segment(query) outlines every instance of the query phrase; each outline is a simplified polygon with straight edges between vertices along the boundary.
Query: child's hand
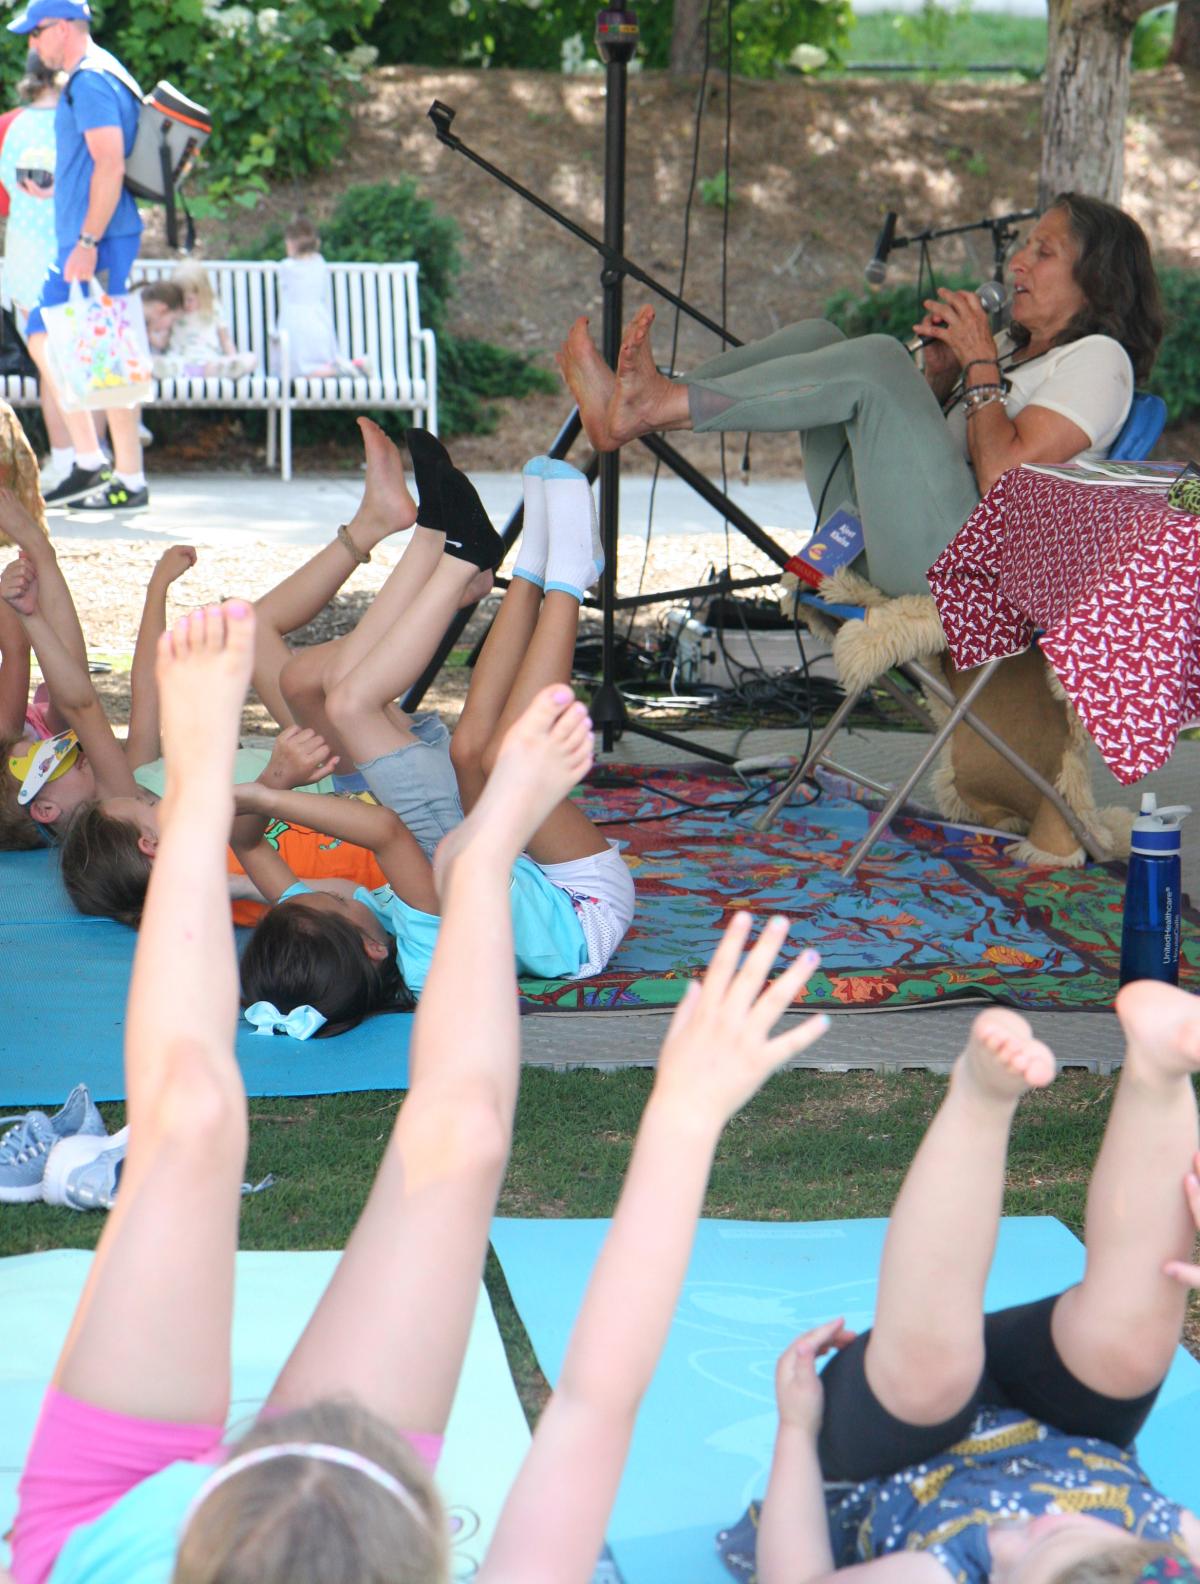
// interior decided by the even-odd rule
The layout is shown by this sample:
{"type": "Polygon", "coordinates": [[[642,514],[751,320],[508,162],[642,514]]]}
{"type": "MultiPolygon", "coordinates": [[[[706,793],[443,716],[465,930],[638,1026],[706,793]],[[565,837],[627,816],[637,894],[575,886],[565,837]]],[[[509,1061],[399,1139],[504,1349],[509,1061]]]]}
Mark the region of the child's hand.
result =
{"type": "Polygon", "coordinates": [[[808,1332],[789,1344],[777,1362],[775,1381],[777,1404],[781,1423],[803,1430],[815,1437],[821,1427],[824,1405],[824,1394],[815,1361],[826,1352],[843,1347],[854,1340],[855,1334],[845,1329],[843,1319],[839,1317],[808,1332]]]}
{"type": "Polygon", "coordinates": [[[272,748],[270,760],[260,779],[270,787],[291,789],[309,784],[331,773],[338,763],[338,756],[331,755],[325,741],[315,730],[292,725],[281,731],[272,748]]]}
{"type": "Polygon", "coordinates": [[[0,488],[0,529],[20,550],[27,550],[39,544],[47,545],[48,541],[12,489],[0,488]]]}
{"type": "MultiPolygon", "coordinates": [[[[1200,1151],[1193,1157],[1192,1170],[1184,1177],[1183,1186],[1185,1195],[1198,1232],[1200,1232],[1200,1151]]],[[[1167,1275],[1186,1287],[1200,1288],[1200,1265],[1179,1261],[1170,1261],[1164,1268],[1167,1275]]]]}
{"type": "Polygon", "coordinates": [[[749,913],[738,913],[731,921],[702,981],[692,983],[673,1018],[659,1058],[654,1095],[721,1126],[785,1060],[814,1042],[828,1027],[827,1016],[812,1017],[773,1038],[770,1031],[792,1003],[820,961],[816,952],[806,951],[769,985],[765,982],[787,935],[787,919],[771,918],[739,968],[739,961],[752,924],[749,913]]]}
{"type": "Polygon", "coordinates": [[[159,559],[153,575],[162,582],[168,584],[172,583],[195,565],[197,560],[197,550],[189,545],[174,545],[167,549],[159,559]]]}
{"type": "Polygon", "coordinates": [[[4,568],[0,578],[0,597],[21,616],[30,617],[38,614],[38,583],[36,571],[31,561],[23,554],[4,568]]]}

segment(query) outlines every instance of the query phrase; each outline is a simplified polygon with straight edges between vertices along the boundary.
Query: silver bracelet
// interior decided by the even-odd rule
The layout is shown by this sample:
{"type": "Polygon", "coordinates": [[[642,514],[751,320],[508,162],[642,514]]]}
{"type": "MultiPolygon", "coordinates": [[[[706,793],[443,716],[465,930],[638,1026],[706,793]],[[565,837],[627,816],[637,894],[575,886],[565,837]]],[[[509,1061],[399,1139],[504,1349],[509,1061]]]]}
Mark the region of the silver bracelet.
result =
{"type": "Polygon", "coordinates": [[[1006,394],[1002,391],[989,391],[978,399],[974,401],[967,400],[965,406],[967,420],[983,408],[997,403],[1003,406],[1006,405],[1006,394]]]}

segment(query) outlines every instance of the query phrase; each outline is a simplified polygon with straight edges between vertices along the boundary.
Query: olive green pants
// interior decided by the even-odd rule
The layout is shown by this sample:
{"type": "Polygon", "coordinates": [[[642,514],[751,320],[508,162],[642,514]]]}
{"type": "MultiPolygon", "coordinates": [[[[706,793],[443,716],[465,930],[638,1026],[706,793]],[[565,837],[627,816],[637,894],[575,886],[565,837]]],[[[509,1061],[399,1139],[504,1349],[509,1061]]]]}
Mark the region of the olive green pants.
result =
{"type": "Polygon", "coordinates": [[[764,340],[725,352],[685,376],[695,431],[799,431],[809,493],[815,506],[824,498],[824,517],[848,499],[857,503],[862,521],[868,578],[891,595],[928,591],[925,573],[980,500],[972,470],[952,442],[939,403],[903,346],[891,336],[873,335],[848,340],[834,325],[811,319],[786,327],[764,340]]]}

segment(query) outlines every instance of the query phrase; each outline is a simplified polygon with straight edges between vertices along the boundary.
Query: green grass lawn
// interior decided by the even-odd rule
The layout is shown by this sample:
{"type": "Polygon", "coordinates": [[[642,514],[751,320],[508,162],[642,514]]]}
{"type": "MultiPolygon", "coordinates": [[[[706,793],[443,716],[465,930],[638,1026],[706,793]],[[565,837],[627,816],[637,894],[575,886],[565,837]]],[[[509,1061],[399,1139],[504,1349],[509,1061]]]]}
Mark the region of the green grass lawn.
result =
{"type": "MultiPolygon", "coordinates": [[[[886,1216],[946,1082],[930,1073],[828,1075],[794,1071],[779,1075],[726,1129],[718,1152],[705,1209],[708,1216],[739,1219],[808,1220],[886,1216]]],[[[246,1249],[328,1249],[344,1245],[367,1191],[402,1097],[389,1091],[327,1097],[251,1100],[250,1181],[274,1174],[275,1185],[243,1202],[241,1243],[246,1249]]],[[[519,1217],[604,1217],[613,1209],[652,1076],[648,1070],[555,1073],[533,1068],[523,1073],[511,1162],[500,1202],[499,1213],[519,1217]]],[[[1087,1178],[1107,1116],[1115,1079],[1067,1070],[1048,1091],[1030,1096],[1019,1111],[1011,1148],[1006,1213],[1055,1215],[1078,1234],[1082,1229],[1087,1178]]],[[[0,1256],[61,1247],[92,1247],[103,1228],[103,1217],[33,1205],[8,1207],[0,1220],[0,1256]]],[[[546,1389],[494,1258],[486,1277],[518,1388],[528,1411],[535,1416],[546,1389]]],[[[123,1106],[102,1106],[110,1132],[124,1124],[123,1106]]],[[[1200,1328],[1195,1304],[1188,1342],[1197,1351],[1200,1328]]]]}
{"type": "Polygon", "coordinates": [[[923,12],[909,13],[882,11],[856,16],[844,54],[848,63],[934,65],[953,74],[977,66],[998,65],[1035,74],[1045,68],[1047,28],[1046,18],[928,6],[923,12]]]}

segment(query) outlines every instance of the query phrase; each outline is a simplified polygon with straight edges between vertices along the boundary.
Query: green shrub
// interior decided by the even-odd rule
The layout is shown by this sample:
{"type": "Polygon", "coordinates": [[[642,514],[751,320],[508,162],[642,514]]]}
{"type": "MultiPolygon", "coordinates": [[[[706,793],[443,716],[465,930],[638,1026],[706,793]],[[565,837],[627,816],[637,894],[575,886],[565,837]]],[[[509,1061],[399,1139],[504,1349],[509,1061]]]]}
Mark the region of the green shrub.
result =
{"type": "MultiPolygon", "coordinates": [[[[381,10],[367,36],[385,62],[430,65],[476,64],[544,70],[577,70],[587,65],[601,66],[593,41],[597,8],[596,0],[453,0],[437,5],[419,6],[395,1],[381,10]]],[[[845,36],[851,12],[847,0],[732,0],[733,69],[746,75],[765,76],[782,70],[794,49],[803,43],[835,50],[845,36]]],[[[640,29],[639,59],[656,70],[667,66],[672,24],[672,0],[641,0],[635,7],[640,29]]],[[[714,0],[711,27],[713,60],[723,61],[727,25],[725,0],[714,0]]]]}
{"type": "Polygon", "coordinates": [[[1175,22],[1175,6],[1167,5],[1145,13],[1138,19],[1133,33],[1131,63],[1134,70],[1158,70],[1166,64],[1171,48],[1175,22]]]}
{"type": "MultiPolygon", "coordinates": [[[[1156,364],[1145,388],[1162,396],[1167,405],[1169,424],[1200,415],[1200,271],[1167,267],[1158,271],[1166,314],[1166,331],[1156,364]]],[[[921,311],[912,285],[887,288],[870,294],[845,289],[829,299],[825,308],[826,317],[851,336],[882,332],[908,340],[921,311]]],[[[973,279],[950,278],[942,283],[951,286],[972,286],[973,279]]]]}
{"type": "MultiPolygon", "coordinates": [[[[420,265],[420,301],[422,322],[434,330],[438,338],[440,425],[445,433],[488,433],[496,423],[489,399],[557,390],[557,378],[521,354],[478,339],[456,336],[446,329],[448,306],[460,267],[459,230],[453,219],[438,212],[432,201],[421,195],[410,177],[394,183],[359,184],[345,189],[329,218],[318,222],[323,256],[332,261],[382,262],[414,260],[420,265]]],[[[276,225],[233,252],[236,258],[279,257],[283,252],[282,228],[276,225]]],[[[373,414],[389,432],[397,433],[407,422],[392,415],[373,414]]]]}
{"type": "Polygon", "coordinates": [[[1155,367],[1147,383],[1148,389],[1162,396],[1167,406],[1169,424],[1200,416],[1200,271],[1165,267],[1159,273],[1166,314],[1166,331],[1155,367]]]}
{"type": "Polygon", "coordinates": [[[377,52],[361,44],[360,33],[374,19],[382,0],[292,0],[280,5],[224,3],[220,0],[106,0],[94,29],[146,88],[165,76],[214,112],[214,129],[196,179],[200,212],[230,200],[252,204],[271,178],[292,177],[329,165],[343,148],[350,126],[348,108],[377,52]]]}

